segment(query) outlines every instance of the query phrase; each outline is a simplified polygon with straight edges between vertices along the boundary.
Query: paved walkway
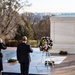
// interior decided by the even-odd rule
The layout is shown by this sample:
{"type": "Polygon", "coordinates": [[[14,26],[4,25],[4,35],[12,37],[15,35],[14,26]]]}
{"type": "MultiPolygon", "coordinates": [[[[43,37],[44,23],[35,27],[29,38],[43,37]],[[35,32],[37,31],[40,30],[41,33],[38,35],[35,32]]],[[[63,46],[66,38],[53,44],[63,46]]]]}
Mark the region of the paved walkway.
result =
{"type": "Polygon", "coordinates": [[[61,64],[55,65],[56,66],[52,69],[51,74],[52,75],[75,75],[75,55],[71,54],[73,55],[67,55],[67,57],[61,64]]]}

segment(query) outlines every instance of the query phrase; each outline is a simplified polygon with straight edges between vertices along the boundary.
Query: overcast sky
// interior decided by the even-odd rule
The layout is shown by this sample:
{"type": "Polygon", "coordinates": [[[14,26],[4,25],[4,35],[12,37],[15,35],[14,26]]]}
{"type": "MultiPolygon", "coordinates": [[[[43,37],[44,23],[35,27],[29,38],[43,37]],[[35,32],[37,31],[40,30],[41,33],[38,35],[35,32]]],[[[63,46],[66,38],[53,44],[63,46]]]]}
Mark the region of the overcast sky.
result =
{"type": "Polygon", "coordinates": [[[23,7],[21,11],[20,9],[21,14],[23,12],[43,12],[56,13],[62,13],[60,12],[65,13],[75,13],[75,0],[28,0],[28,1],[31,5],[31,3],[33,4],[29,7],[26,7],[25,5],[24,9],[23,7]]]}

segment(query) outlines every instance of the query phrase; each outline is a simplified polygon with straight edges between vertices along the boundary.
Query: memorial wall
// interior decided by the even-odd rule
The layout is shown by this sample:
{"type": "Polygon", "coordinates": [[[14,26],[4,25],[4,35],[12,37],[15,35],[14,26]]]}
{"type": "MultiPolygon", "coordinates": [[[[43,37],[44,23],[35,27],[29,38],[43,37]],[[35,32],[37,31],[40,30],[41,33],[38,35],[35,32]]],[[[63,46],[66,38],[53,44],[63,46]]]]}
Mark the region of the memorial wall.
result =
{"type": "Polygon", "coordinates": [[[51,26],[51,39],[52,39],[54,43],[59,44],[75,44],[75,17],[57,17],[55,16],[50,18],[51,26]]]}

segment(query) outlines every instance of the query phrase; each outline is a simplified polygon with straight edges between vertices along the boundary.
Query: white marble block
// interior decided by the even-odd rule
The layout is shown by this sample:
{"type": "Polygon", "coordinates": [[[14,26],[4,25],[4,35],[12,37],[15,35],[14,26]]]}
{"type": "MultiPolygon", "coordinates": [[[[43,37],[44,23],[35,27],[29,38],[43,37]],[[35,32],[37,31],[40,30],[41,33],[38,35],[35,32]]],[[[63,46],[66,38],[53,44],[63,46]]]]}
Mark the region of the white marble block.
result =
{"type": "Polygon", "coordinates": [[[51,26],[51,39],[52,39],[54,43],[68,44],[75,44],[75,17],[52,17],[50,18],[51,26]]]}

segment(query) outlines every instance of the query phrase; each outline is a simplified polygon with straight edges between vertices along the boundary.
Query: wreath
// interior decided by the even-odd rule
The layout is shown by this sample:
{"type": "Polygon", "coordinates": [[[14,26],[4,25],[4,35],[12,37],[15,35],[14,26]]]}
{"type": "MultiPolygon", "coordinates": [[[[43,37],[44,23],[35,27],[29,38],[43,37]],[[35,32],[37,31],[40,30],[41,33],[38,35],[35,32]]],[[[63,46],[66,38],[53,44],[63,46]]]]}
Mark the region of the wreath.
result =
{"type": "Polygon", "coordinates": [[[51,48],[52,50],[53,42],[50,38],[51,37],[42,37],[40,40],[39,47],[41,52],[42,51],[46,51],[46,52],[50,50],[51,48]]]}

